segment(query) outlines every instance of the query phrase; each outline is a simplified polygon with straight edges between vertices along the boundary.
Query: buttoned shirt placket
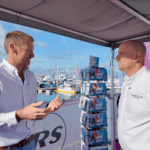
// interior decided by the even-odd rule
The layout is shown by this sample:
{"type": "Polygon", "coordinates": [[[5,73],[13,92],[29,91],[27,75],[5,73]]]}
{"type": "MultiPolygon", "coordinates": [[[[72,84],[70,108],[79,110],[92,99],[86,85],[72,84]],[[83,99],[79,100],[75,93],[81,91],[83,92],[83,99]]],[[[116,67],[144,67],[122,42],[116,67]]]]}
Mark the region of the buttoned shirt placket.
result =
{"type": "MultiPolygon", "coordinates": [[[[15,68],[13,73],[15,74],[19,81],[21,85],[22,93],[22,97],[23,107],[24,109],[24,103],[23,90],[24,84],[22,80],[18,74],[18,72],[16,68],[15,68]]],[[[24,80],[24,82],[25,82],[25,81],[24,80]]]]}

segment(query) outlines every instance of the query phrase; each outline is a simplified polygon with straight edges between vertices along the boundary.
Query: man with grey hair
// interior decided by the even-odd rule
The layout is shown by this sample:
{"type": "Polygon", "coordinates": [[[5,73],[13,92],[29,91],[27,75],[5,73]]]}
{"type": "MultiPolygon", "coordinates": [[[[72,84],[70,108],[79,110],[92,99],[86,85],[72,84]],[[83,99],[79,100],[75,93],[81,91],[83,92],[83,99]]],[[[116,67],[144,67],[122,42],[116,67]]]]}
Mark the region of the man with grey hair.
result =
{"type": "Polygon", "coordinates": [[[34,56],[33,50],[34,50],[33,44],[34,40],[31,36],[23,32],[19,31],[14,31],[7,34],[4,43],[5,48],[7,55],[7,59],[4,59],[0,66],[0,150],[5,150],[9,149],[14,150],[22,150],[26,149],[35,150],[34,131],[34,121],[44,119],[48,114],[57,110],[61,106],[62,102],[60,99],[60,95],[58,96],[52,101],[46,105],[42,102],[37,102],[37,85],[35,77],[33,73],[29,70],[28,66],[30,65],[30,61],[34,56]]]}
{"type": "Polygon", "coordinates": [[[125,81],[123,84],[121,91],[121,96],[119,104],[118,121],[118,136],[119,142],[123,150],[149,150],[150,148],[150,93],[150,71],[148,71],[144,65],[144,63],[146,51],[144,44],[138,41],[128,41],[126,42],[125,42],[120,45],[118,54],[116,58],[116,60],[119,64],[118,68],[124,72],[126,73],[125,81]]]}

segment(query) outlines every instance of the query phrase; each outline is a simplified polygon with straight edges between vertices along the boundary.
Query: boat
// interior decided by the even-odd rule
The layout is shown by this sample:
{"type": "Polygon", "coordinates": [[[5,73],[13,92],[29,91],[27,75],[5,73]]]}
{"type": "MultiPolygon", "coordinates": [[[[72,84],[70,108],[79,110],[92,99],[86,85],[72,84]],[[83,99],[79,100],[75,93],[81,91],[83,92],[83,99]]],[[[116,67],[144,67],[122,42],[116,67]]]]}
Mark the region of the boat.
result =
{"type": "MultiPolygon", "coordinates": [[[[119,79],[115,78],[114,79],[114,89],[115,93],[120,93],[121,92],[121,88],[119,79]]],[[[107,90],[111,90],[111,78],[108,78],[108,80],[106,84],[106,86],[107,90]]]]}
{"type": "Polygon", "coordinates": [[[53,90],[56,92],[60,92],[69,93],[76,93],[76,92],[73,88],[69,87],[58,87],[57,90],[53,90]]]}

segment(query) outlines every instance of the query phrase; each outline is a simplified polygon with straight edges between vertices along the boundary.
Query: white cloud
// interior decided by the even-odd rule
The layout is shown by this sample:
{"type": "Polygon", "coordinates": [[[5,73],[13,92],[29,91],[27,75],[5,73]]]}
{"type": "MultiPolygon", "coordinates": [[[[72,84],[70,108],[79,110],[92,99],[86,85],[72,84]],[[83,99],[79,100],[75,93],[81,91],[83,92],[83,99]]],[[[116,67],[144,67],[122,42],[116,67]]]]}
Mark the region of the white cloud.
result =
{"type": "Polygon", "coordinates": [[[66,60],[67,59],[71,59],[71,58],[67,56],[64,56],[52,55],[47,56],[52,59],[61,59],[66,60]]]}
{"type": "Polygon", "coordinates": [[[62,37],[62,42],[65,47],[69,50],[70,48],[68,43],[65,37],[62,37]]]}
{"type": "Polygon", "coordinates": [[[71,59],[73,59],[71,58],[79,53],[73,50],[66,50],[68,51],[64,51],[61,55],[49,55],[48,57],[52,59],[61,59],[66,60],[71,59]]]}
{"type": "Polygon", "coordinates": [[[78,52],[73,50],[66,50],[68,51],[64,51],[63,55],[66,56],[70,57],[78,54],[78,52]]]}
{"type": "Polygon", "coordinates": [[[35,45],[36,44],[41,47],[48,47],[48,45],[41,41],[35,41],[35,45]]]}

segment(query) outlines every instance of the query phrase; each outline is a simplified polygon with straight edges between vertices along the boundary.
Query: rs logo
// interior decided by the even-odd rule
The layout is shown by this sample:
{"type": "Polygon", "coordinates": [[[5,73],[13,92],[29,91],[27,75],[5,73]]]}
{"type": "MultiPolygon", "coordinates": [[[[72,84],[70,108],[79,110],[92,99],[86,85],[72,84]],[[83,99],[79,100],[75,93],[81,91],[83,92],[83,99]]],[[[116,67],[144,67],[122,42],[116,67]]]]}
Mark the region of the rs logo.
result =
{"type": "Polygon", "coordinates": [[[53,149],[62,149],[65,143],[67,135],[67,130],[66,125],[64,120],[59,114],[55,113],[50,113],[45,119],[41,120],[35,122],[35,142],[36,150],[48,149],[50,148],[53,149]]]}
{"type": "MultiPolygon", "coordinates": [[[[39,141],[40,148],[44,147],[45,145],[46,147],[45,139],[47,139],[50,134],[50,131],[46,130],[45,131],[39,132],[35,134],[35,146],[37,146],[37,142],[39,141]],[[40,134],[44,134],[44,137],[43,138],[39,140],[40,134]]],[[[51,136],[56,138],[57,139],[53,141],[51,140],[48,142],[51,144],[56,143],[61,137],[61,133],[56,131],[58,130],[56,129],[60,129],[64,128],[61,126],[56,127],[53,131],[52,130],[51,136]]]]}

